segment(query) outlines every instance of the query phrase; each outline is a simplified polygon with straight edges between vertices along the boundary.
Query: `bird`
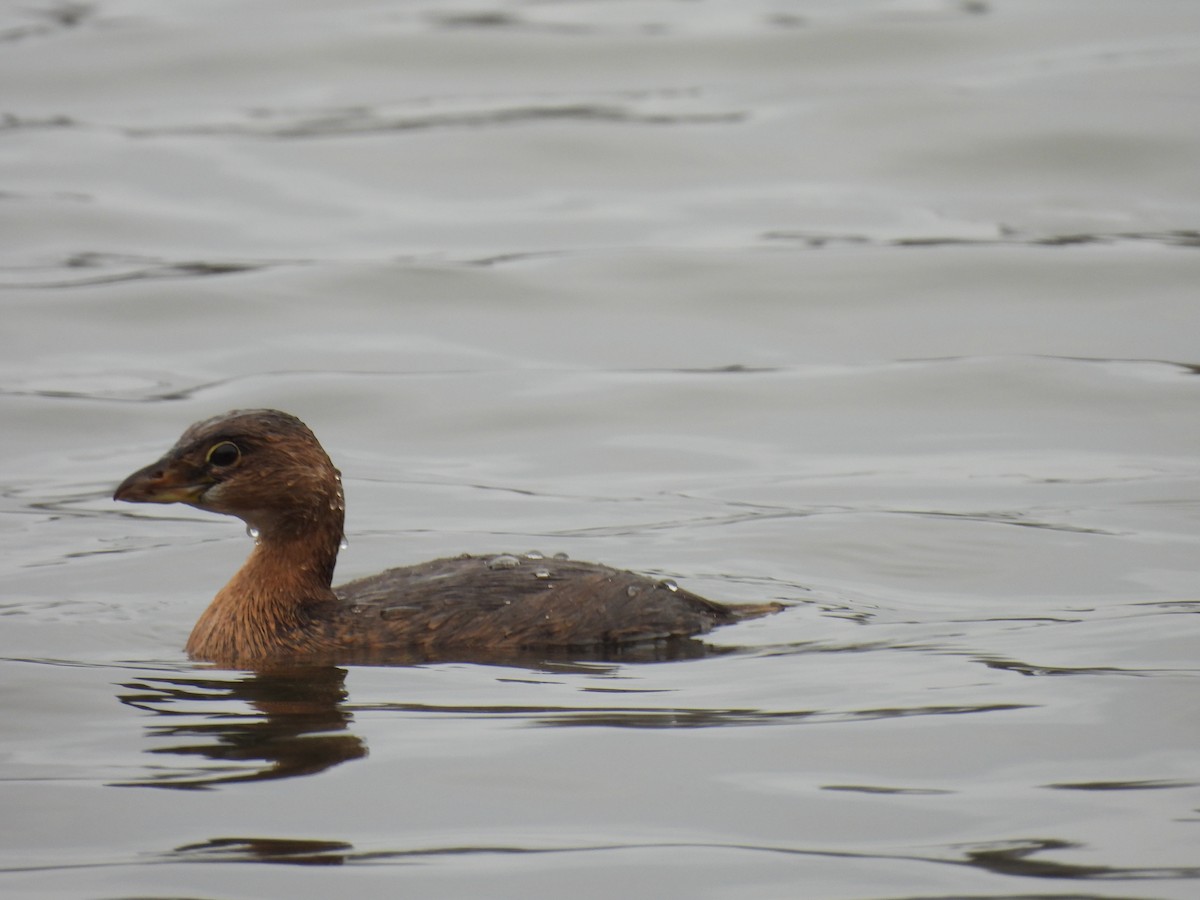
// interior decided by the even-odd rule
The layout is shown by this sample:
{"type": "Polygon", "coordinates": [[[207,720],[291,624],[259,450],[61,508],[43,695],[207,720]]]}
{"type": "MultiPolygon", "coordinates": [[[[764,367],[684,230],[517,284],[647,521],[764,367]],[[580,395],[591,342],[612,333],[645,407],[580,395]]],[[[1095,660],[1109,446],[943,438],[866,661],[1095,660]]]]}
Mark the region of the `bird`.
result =
{"type": "Polygon", "coordinates": [[[465,554],[392,569],[332,587],[336,559],[344,541],[345,503],[341,475],[310,428],[292,414],[272,409],[238,409],[192,424],[160,459],[126,477],[112,495],[117,502],[180,504],[241,519],[256,542],[244,563],[217,594],[196,622],[185,647],[189,658],[231,668],[257,668],[300,663],[343,664],[441,660],[482,661],[540,656],[614,659],[633,648],[681,646],[717,627],[779,611],[781,603],[729,604],[714,602],[662,580],[599,564],[537,554],[465,554]]]}

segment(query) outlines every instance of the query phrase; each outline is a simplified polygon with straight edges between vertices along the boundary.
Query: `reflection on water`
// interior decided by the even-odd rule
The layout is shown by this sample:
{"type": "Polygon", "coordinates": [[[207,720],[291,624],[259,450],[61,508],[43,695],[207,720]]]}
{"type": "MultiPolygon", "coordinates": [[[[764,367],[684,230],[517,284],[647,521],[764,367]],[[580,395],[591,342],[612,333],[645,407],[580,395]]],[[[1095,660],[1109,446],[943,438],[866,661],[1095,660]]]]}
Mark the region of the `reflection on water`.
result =
{"type": "Polygon", "coordinates": [[[689,849],[852,860],[868,861],[899,861],[973,868],[990,874],[1026,878],[1105,882],[1121,880],[1148,881],[1200,878],[1200,866],[1123,867],[1102,865],[1075,864],[1046,858],[1049,853],[1084,849],[1079,843],[1058,839],[1016,839],[977,844],[947,845],[942,854],[898,852],[862,853],[768,845],[672,842],[551,847],[508,846],[461,846],[362,851],[343,841],[266,838],[223,837],[179,847],[165,855],[173,861],[202,862],[257,862],[316,865],[403,863],[453,856],[568,854],[612,854],[633,850],[673,851],[689,849]]]}
{"type": "Polygon", "coordinates": [[[191,861],[254,861],[320,865],[341,865],[353,852],[353,845],[341,841],[275,838],[215,838],[201,843],[186,845],[176,848],[171,855],[184,857],[191,861]]]}
{"type": "MultiPolygon", "coordinates": [[[[124,785],[189,789],[206,788],[227,783],[278,779],[315,774],[368,753],[362,738],[347,731],[354,717],[345,686],[346,669],[333,666],[295,666],[247,673],[237,679],[198,676],[147,677],[121,685],[120,703],[167,718],[168,723],[148,726],[147,733],[155,745],[146,752],[206,759],[216,764],[187,770],[156,770],[145,778],[124,785]]],[[[744,711],[567,710],[511,706],[467,707],[396,703],[384,705],[390,711],[449,714],[457,717],[531,715],[542,724],[562,724],[559,716],[568,715],[567,724],[602,724],[609,721],[634,727],[650,727],[749,723],[777,715],[744,711]]],[[[737,652],[735,648],[717,647],[690,639],[619,648],[593,661],[564,655],[559,659],[510,655],[488,661],[506,667],[533,667],[543,672],[596,674],[603,670],[616,671],[616,662],[664,662],[737,652]]],[[[431,661],[426,657],[399,660],[392,656],[388,663],[408,665],[431,661]]]]}
{"type": "Polygon", "coordinates": [[[737,653],[740,648],[714,645],[696,638],[673,636],[652,641],[596,648],[540,648],[536,650],[492,648],[450,648],[444,651],[426,651],[407,648],[382,648],[376,651],[340,652],[330,662],[348,665],[391,666],[407,666],[431,663],[462,663],[565,672],[592,672],[596,665],[605,666],[632,663],[655,663],[691,660],[737,653]]]}
{"type": "Polygon", "coordinates": [[[346,670],[334,667],[300,667],[252,673],[233,681],[201,677],[146,678],[121,685],[128,692],[118,695],[122,703],[178,721],[149,726],[148,733],[155,743],[170,740],[171,745],[154,747],[147,752],[204,758],[216,764],[186,771],[160,770],[128,785],[192,789],[209,787],[225,783],[286,778],[317,773],[366,754],[366,746],[357,735],[346,733],[353,716],[344,708],[346,670]],[[229,706],[230,701],[249,705],[250,711],[229,706]]]}
{"type": "MultiPolygon", "coordinates": [[[[152,745],[147,753],[203,759],[212,764],[182,770],[156,767],[145,777],[121,785],[195,789],[231,783],[279,779],[311,775],[368,755],[364,740],[349,730],[356,711],[393,715],[444,716],[457,721],[509,719],[533,726],[645,729],[682,729],[861,722],[904,718],[1004,712],[1030,708],[1022,703],[1002,703],[837,709],[694,708],[666,705],[597,705],[435,704],[415,702],[352,703],[345,685],[346,669],[330,666],[301,666],[246,673],[232,680],[208,676],[144,678],[121,685],[120,703],[167,718],[146,728],[152,745]]],[[[535,670],[545,675],[616,675],[618,664],[543,661],[535,670]]],[[[584,689],[580,698],[645,695],[643,687],[584,689]]],[[[526,679],[500,678],[501,682],[526,679]]]]}

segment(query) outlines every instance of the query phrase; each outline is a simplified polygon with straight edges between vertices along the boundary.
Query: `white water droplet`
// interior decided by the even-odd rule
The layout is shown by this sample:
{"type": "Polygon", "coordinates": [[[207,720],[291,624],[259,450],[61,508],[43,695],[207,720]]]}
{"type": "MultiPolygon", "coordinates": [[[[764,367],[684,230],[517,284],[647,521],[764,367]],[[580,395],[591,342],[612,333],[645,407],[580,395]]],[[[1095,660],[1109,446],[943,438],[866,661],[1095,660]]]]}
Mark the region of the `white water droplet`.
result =
{"type": "Polygon", "coordinates": [[[524,553],[525,558],[533,560],[541,560],[545,558],[543,553],[539,551],[535,550],[531,550],[524,553]]]}
{"type": "Polygon", "coordinates": [[[488,560],[487,565],[489,569],[509,569],[519,567],[520,561],[517,557],[510,554],[501,554],[488,560]]]}
{"type": "Polygon", "coordinates": [[[627,596],[633,597],[639,594],[641,589],[639,585],[629,585],[626,590],[627,596]]]}
{"type": "Polygon", "coordinates": [[[671,592],[677,592],[679,589],[677,584],[672,579],[664,579],[658,582],[657,587],[665,589],[671,592]]]}
{"type": "Polygon", "coordinates": [[[348,549],[349,545],[349,541],[347,536],[343,534],[340,540],[339,545],[339,550],[344,550],[348,549]]]}
{"type": "Polygon", "coordinates": [[[257,543],[261,535],[260,529],[248,524],[246,526],[246,534],[257,543]]]}
{"type": "Polygon", "coordinates": [[[551,575],[550,570],[546,568],[540,568],[535,570],[534,576],[539,579],[549,579],[551,575]]]}
{"type": "Polygon", "coordinates": [[[553,556],[554,559],[561,560],[565,560],[569,559],[568,553],[562,552],[556,552],[553,556]]]}

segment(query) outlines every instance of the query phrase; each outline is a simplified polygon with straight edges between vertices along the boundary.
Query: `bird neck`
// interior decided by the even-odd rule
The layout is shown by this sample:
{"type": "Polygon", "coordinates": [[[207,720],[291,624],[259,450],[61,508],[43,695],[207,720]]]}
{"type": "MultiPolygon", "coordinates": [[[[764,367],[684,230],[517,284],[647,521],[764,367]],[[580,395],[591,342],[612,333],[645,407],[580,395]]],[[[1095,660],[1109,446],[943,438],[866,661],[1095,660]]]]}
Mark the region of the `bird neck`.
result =
{"type": "Polygon", "coordinates": [[[313,526],[305,529],[269,528],[258,535],[253,551],[230,581],[221,589],[195,625],[186,648],[190,657],[226,664],[247,664],[298,648],[294,644],[307,632],[310,641],[313,622],[330,616],[338,601],[330,585],[342,539],[342,512],[338,508],[313,526]]]}

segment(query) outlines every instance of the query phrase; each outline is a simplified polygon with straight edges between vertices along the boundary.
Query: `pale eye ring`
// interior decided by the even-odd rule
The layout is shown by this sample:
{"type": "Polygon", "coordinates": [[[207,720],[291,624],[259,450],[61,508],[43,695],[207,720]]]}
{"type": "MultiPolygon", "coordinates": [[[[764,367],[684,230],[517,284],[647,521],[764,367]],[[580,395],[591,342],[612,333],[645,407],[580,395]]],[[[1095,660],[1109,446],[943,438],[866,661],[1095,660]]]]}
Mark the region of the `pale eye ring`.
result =
{"type": "Polygon", "coordinates": [[[241,456],[240,448],[235,444],[229,441],[223,441],[212,446],[206,456],[206,462],[215,467],[223,468],[231,466],[238,462],[241,456]]]}

